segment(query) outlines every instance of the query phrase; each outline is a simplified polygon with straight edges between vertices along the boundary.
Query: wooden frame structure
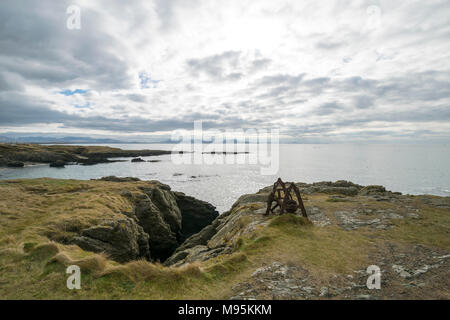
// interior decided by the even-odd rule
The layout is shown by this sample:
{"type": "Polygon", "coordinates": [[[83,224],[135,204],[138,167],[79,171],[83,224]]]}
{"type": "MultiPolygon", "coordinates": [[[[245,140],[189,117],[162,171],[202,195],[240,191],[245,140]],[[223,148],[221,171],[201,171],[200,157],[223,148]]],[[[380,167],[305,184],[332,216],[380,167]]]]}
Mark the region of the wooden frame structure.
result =
{"type": "Polygon", "coordinates": [[[272,192],[269,195],[267,203],[267,209],[265,215],[269,215],[270,213],[274,213],[274,209],[280,206],[280,214],[289,213],[295,213],[300,207],[303,217],[307,217],[306,209],[305,209],[298,187],[292,182],[285,183],[279,178],[274,184],[272,192]],[[293,193],[296,197],[298,201],[294,200],[293,193]],[[276,204],[272,207],[273,202],[276,204]]]}

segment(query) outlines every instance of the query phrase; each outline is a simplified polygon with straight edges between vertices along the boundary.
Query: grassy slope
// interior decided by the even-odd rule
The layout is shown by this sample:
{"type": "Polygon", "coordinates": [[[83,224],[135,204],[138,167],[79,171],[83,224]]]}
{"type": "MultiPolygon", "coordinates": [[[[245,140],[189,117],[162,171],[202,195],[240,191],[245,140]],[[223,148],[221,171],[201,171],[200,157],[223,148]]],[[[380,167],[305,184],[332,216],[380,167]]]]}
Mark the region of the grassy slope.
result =
{"type": "MultiPolygon", "coordinates": [[[[411,243],[450,250],[450,217],[448,209],[431,208],[419,202],[415,205],[421,208],[422,218],[418,220],[407,219],[395,221],[396,227],[383,231],[364,228],[348,232],[334,225],[321,228],[310,225],[301,218],[287,215],[273,218],[269,226],[259,229],[241,239],[234,254],[221,256],[203,263],[194,264],[183,268],[169,268],[142,260],[120,265],[100,255],[85,252],[77,247],[49,242],[48,237],[62,239],[97,221],[131,209],[130,204],[118,194],[124,188],[132,190],[145,182],[116,183],[95,181],[36,179],[30,180],[0,182],[0,299],[206,299],[229,298],[232,294],[231,288],[238,282],[246,280],[257,267],[275,261],[290,264],[301,264],[310,270],[317,281],[326,281],[332,274],[343,274],[370,264],[370,255],[381,247],[387,241],[406,246],[411,243]],[[67,290],[66,283],[65,265],[76,264],[82,266],[82,290],[67,290]]],[[[353,202],[327,202],[328,196],[312,194],[306,202],[306,206],[315,205],[328,212],[351,208],[357,204],[353,202]]],[[[369,208],[390,207],[391,203],[365,202],[369,208]]]]}

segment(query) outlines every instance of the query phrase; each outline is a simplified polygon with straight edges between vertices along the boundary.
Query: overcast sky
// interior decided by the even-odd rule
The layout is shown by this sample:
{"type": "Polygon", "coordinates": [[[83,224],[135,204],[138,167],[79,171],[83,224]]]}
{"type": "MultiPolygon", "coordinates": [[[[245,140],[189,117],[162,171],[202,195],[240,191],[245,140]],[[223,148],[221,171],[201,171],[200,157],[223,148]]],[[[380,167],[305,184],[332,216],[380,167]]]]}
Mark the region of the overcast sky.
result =
{"type": "Polygon", "coordinates": [[[121,136],[146,135],[169,137],[172,130],[193,128],[193,120],[203,120],[205,128],[280,128],[284,140],[300,142],[371,141],[450,141],[450,0],[331,1],[327,0],[301,1],[248,1],[242,0],[198,1],[190,0],[120,1],[2,0],[0,4],[0,133],[12,132],[49,134],[53,133],[121,136]],[[70,5],[77,5],[81,10],[81,29],[67,29],[67,9],[70,5]]]}

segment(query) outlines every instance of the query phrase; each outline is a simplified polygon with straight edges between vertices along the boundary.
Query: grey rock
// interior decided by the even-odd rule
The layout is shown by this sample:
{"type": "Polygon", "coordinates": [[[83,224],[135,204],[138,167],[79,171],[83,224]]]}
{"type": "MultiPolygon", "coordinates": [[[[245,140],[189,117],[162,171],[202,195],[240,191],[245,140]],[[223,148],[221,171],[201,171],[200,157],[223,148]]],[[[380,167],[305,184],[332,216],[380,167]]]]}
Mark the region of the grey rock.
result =
{"type": "Polygon", "coordinates": [[[204,228],[212,223],[219,215],[214,206],[204,201],[199,200],[189,196],[187,196],[183,193],[179,192],[175,192],[176,203],[180,210],[182,218],[182,233],[183,241],[193,235],[199,232],[204,228]]]}
{"type": "Polygon", "coordinates": [[[103,181],[116,182],[131,182],[140,181],[140,179],[139,178],[129,177],[123,177],[110,176],[106,176],[108,177],[103,177],[97,180],[103,181]]]}
{"type": "Polygon", "coordinates": [[[328,287],[321,287],[320,290],[319,297],[328,297],[329,295],[329,291],[328,287]]]}
{"type": "Polygon", "coordinates": [[[10,161],[12,162],[8,162],[7,165],[9,167],[15,168],[19,168],[24,167],[24,163],[19,161],[10,161]]]}
{"type": "Polygon", "coordinates": [[[397,273],[403,278],[410,278],[411,276],[411,274],[410,273],[406,271],[404,267],[400,265],[392,265],[392,269],[397,273]]]}
{"type": "Polygon", "coordinates": [[[149,195],[142,195],[137,199],[134,213],[137,218],[139,223],[143,228],[145,232],[149,235],[149,243],[152,250],[152,258],[157,259],[164,260],[172,254],[178,246],[177,235],[181,228],[181,215],[178,209],[173,212],[169,212],[171,208],[173,209],[160,191],[156,191],[157,196],[153,198],[153,192],[149,195]]]}
{"type": "Polygon", "coordinates": [[[121,262],[125,262],[141,258],[148,259],[150,256],[148,236],[136,222],[129,218],[108,222],[102,225],[91,227],[82,231],[80,236],[73,238],[71,242],[76,245],[85,250],[99,253],[104,252],[108,254],[112,259],[121,262]]]}
{"type": "Polygon", "coordinates": [[[359,193],[361,195],[375,195],[384,194],[386,191],[385,187],[377,185],[369,185],[371,186],[367,186],[360,190],[359,193]]]}
{"type": "Polygon", "coordinates": [[[302,287],[302,290],[308,293],[308,294],[312,294],[312,293],[314,289],[311,287],[302,287]]]}
{"type": "Polygon", "coordinates": [[[49,167],[61,168],[65,167],[66,163],[64,160],[57,160],[55,161],[50,163],[49,167]]]}

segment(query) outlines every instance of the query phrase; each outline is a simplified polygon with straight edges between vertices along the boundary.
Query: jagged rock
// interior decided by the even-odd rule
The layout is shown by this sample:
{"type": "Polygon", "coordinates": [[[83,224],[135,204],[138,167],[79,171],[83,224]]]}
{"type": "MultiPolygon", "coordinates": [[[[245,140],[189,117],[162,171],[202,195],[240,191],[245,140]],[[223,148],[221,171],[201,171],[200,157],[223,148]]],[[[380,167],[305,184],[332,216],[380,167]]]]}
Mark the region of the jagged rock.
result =
{"type": "Polygon", "coordinates": [[[65,167],[66,164],[65,161],[61,160],[57,160],[55,161],[50,163],[49,167],[61,168],[65,167]]]}
{"type": "MultiPolygon", "coordinates": [[[[347,196],[353,196],[357,195],[359,191],[364,187],[362,186],[348,181],[340,180],[335,182],[327,181],[318,182],[310,184],[304,183],[295,183],[299,189],[301,194],[325,193],[326,194],[339,194],[347,196]]],[[[268,193],[272,190],[272,186],[270,186],[259,190],[258,194],[268,193]]]]}
{"type": "Polygon", "coordinates": [[[157,189],[150,189],[147,194],[140,194],[136,200],[134,213],[137,218],[138,222],[149,236],[149,241],[152,252],[152,258],[157,259],[164,260],[172,254],[178,246],[177,236],[181,228],[181,214],[177,206],[174,197],[171,201],[167,199],[170,195],[165,195],[163,190],[157,189]]]}
{"type": "Polygon", "coordinates": [[[240,206],[251,203],[262,203],[266,204],[269,191],[266,193],[264,188],[263,190],[265,191],[259,190],[263,193],[251,194],[247,194],[242,196],[233,204],[232,209],[238,206],[240,206]]]}
{"type": "Polygon", "coordinates": [[[144,162],[146,161],[141,158],[135,158],[130,161],[133,163],[144,162]]]}
{"type": "Polygon", "coordinates": [[[176,202],[181,212],[182,218],[182,233],[183,241],[212,223],[219,215],[214,206],[204,201],[199,200],[189,196],[187,196],[183,193],[179,192],[175,192],[176,202]]]}
{"type": "Polygon", "coordinates": [[[411,276],[411,274],[410,273],[406,271],[404,267],[400,265],[392,265],[392,269],[396,272],[403,278],[410,278],[411,276]]]}
{"type": "Polygon", "coordinates": [[[167,265],[173,265],[180,262],[182,260],[186,260],[187,256],[191,254],[192,251],[189,249],[196,247],[205,247],[208,241],[216,234],[218,226],[221,220],[217,219],[212,222],[213,223],[209,225],[204,228],[199,232],[195,234],[190,237],[179,247],[177,249],[170,258],[167,259],[164,264],[167,265]]]}
{"type": "MultiPolygon", "coordinates": [[[[124,216],[142,229],[146,236],[146,242],[151,254],[146,255],[153,260],[165,261],[184,240],[184,234],[196,233],[209,224],[218,214],[213,206],[192,197],[188,197],[181,193],[176,196],[169,186],[156,181],[149,181],[149,184],[141,184],[131,192],[128,186],[118,192],[131,204],[132,209],[120,211],[124,216]],[[183,226],[188,226],[187,231],[183,231],[183,226]],[[180,210],[179,205],[183,208],[183,215],[180,210]]],[[[107,242],[104,233],[113,227],[109,224],[107,225],[94,226],[83,231],[79,236],[74,238],[73,242],[79,244],[86,250],[98,252],[105,251],[114,255],[118,261],[127,261],[142,257],[141,253],[137,255],[131,248],[130,253],[120,256],[114,249],[103,242],[107,242]]],[[[103,181],[110,181],[122,183],[141,181],[135,178],[120,178],[112,176],[99,179],[103,181]]],[[[199,244],[206,244],[207,240],[200,240],[189,247],[193,247],[199,244]]],[[[209,239],[213,233],[209,235],[205,232],[196,237],[200,239],[202,235],[209,239]]],[[[132,246],[127,239],[124,244],[127,248],[132,246]]],[[[118,247],[119,252],[126,251],[123,247],[118,247]]],[[[123,232],[129,230],[134,231],[127,227],[123,232]]],[[[128,238],[134,238],[131,234],[128,238]]]]}
{"type": "Polygon", "coordinates": [[[317,226],[323,227],[331,224],[331,222],[327,215],[322,212],[318,207],[307,207],[306,209],[308,217],[313,224],[317,226]]]}
{"type": "Polygon", "coordinates": [[[114,176],[109,176],[98,179],[98,180],[102,181],[119,182],[127,182],[140,181],[140,179],[138,178],[130,177],[126,177],[122,178],[114,176]]]}
{"type": "Polygon", "coordinates": [[[201,259],[207,256],[216,256],[220,254],[233,252],[233,248],[240,237],[253,231],[259,226],[263,226],[267,225],[268,218],[262,215],[261,209],[266,205],[261,201],[268,196],[259,194],[255,197],[254,195],[244,195],[232,206],[232,210],[226,212],[219,216],[208,226],[203,229],[198,233],[193,235],[187,239],[165,263],[167,265],[183,265],[181,264],[195,261],[195,255],[192,255],[192,248],[201,247],[196,249],[204,249],[204,245],[209,250],[201,252],[201,259]]]}
{"type": "Polygon", "coordinates": [[[339,181],[333,182],[327,181],[314,183],[312,184],[299,183],[295,184],[299,187],[301,193],[308,194],[317,193],[336,194],[340,194],[348,196],[353,196],[357,195],[362,186],[353,183],[348,181],[340,180],[339,181]]]}
{"type": "Polygon", "coordinates": [[[140,258],[149,259],[150,255],[149,246],[149,238],[142,228],[134,220],[127,218],[109,222],[102,225],[91,227],[82,231],[81,235],[72,239],[72,243],[77,245],[83,249],[89,251],[98,252],[105,252],[114,260],[121,262],[126,262],[131,260],[135,260],[140,258]]]}
{"type": "Polygon", "coordinates": [[[123,160],[111,160],[103,156],[91,156],[88,158],[78,158],[77,163],[81,165],[87,166],[104,163],[108,163],[119,162],[123,160]]]}
{"type": "Polygon", "coordinates": [[[371,186],[367,186],[360,190],[359,193],[361,195],[371,195],[384,194],[386,191],[385,187],[377,185],[369,185],[371,186]]]}
{"type": "Polygon", "coordinates": [[[208,260],[217,256],[224,253],[226,248],[219,248],[211,249],[206,246],[199,245],[194,247],[181,251],[171,256],[168,260],[170,259],[170,261],[166,261],[165,265],[171,265],[175,266],[182,265],[185,263],[189,263],[197,261],[203,261],[208,260]]]}
{"type": "Polygon", "coordinates": [[[19,161],[10,161],[12,162],[8,162],[7,165],[8,167],[19,168],[24,167],[24,163],[19,161]]]}

